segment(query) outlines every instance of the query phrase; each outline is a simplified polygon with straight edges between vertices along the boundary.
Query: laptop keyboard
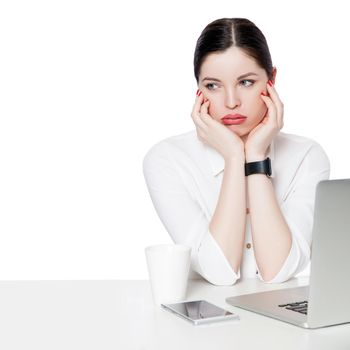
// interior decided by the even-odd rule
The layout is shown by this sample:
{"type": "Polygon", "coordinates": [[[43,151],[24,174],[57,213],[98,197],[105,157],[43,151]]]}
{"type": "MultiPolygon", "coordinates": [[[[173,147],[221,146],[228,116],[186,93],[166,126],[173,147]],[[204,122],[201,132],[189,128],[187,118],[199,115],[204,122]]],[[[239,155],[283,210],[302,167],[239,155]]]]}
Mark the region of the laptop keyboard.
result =
{"type": "Polygon", "coordinates": [[[285,304],[277,305],[280,307],[282,307],[288,310],[289,310],[301,313],[307,315],[307,313],[308,301],[300,301],[302,302],[297,302],[285,304]]]}

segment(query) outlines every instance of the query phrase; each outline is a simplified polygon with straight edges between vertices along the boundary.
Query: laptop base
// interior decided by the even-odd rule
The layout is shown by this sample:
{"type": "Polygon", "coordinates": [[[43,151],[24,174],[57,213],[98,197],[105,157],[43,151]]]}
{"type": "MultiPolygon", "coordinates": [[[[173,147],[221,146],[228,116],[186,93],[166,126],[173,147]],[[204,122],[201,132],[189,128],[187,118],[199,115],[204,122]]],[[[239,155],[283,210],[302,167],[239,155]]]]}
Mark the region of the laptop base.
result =
{"type": "Polygon", "coordinates": [[[307,323],[307,315],[295,311],[289,310],[279,306],[280,305],[308,300],[309,286],[302,286],[304,287],[299,287],[277,290],[255,293],[249,294],[226,298],[226,302],[231,305],[237,307],[286,322],[304,328],[310,328],[307,323]]]}

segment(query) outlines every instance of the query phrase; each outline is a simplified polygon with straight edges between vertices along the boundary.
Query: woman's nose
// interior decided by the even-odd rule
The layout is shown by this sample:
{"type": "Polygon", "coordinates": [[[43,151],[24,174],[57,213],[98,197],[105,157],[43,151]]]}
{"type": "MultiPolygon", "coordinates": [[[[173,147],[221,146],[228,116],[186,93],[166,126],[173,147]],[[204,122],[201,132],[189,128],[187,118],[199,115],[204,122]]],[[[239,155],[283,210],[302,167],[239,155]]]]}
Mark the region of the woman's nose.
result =
{"type": "Polygon", "coordinates": [[[227,108],[235,108],[238,104],[239,106],[240,102],[239,97],[238,97],[236,92],[232,91],[228,91],[226,94],[225,99],[225,103],[227,108]]]}

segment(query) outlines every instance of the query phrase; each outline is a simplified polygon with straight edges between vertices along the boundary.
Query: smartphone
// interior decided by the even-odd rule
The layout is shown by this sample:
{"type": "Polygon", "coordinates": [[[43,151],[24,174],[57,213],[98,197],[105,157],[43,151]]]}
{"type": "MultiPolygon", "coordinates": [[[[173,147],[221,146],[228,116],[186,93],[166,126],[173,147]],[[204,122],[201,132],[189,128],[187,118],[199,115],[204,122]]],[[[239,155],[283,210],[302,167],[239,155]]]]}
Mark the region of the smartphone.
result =
{"type": "Polygon", "coordinates": [[[207,324],[229,320],[239,320],[239,315],[226,310],[219,307],[205,300],[196,300],[194,301],[190,301],[171,304],[161,304],[161,307],[168,311],[170,311],[183,318],[191,322],[195,325],[207,324]]]}

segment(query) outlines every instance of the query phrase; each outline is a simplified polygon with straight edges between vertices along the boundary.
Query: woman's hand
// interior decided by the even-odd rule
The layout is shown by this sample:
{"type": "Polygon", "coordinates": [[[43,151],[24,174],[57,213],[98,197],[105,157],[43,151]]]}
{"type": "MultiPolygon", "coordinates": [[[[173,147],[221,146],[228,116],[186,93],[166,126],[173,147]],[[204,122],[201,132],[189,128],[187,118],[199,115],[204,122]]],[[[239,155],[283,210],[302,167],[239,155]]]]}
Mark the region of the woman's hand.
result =
{"type": "Polygon", "coordinates": [[[259,161],[265,159],[267,150],[273,139],[283,127],[283,114],[284,106],[279,97],[271,81],[271,85],[267,82],[267,90],[270,96],[260,95],[267,107],[267,111],[263,119],[249,134],[246,141],[245,146],[246,161],[248,162],[259,161]]]}
{"type": "Polygon", "coordinates": [[[200,92],[199,96],[197,96],[191,115],[196,127],[198,139],[204,143],[207,144],[215,149],[222,155],[225,160],[228,160],[240,156],[244,156],[244,146],[243,142],[239,136],[217,121],[210,116],[208,110],[210,102],[209,100],[204,100],[203,92],[200,92]]]}

